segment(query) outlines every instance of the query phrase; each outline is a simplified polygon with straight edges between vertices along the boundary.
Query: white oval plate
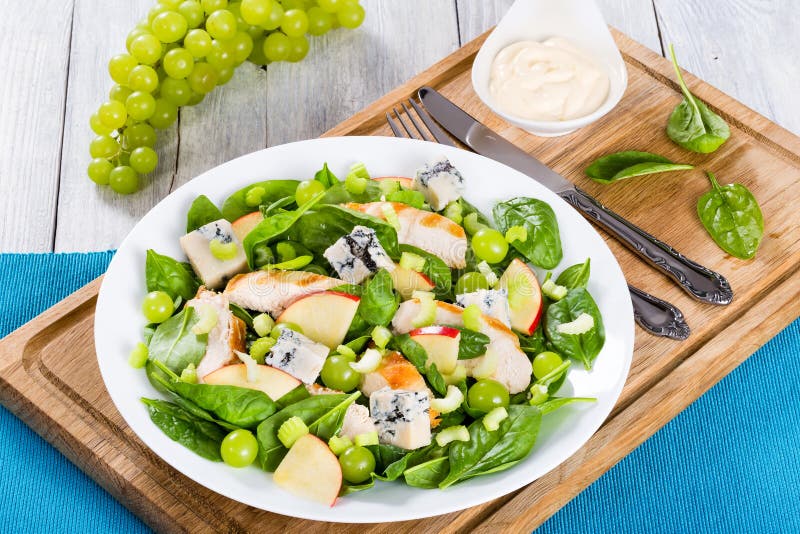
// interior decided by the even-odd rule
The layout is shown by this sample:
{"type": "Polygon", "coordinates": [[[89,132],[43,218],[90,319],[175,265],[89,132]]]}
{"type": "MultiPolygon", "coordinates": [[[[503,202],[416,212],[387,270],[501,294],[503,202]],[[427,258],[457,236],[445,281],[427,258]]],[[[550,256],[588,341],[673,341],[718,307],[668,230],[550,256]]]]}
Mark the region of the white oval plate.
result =
{"type": "Polygon", "coordinates": [[[173,192],[145,215],[124,240],[109,267],[101,287],[96,308],[95,339],[99,367],[110,396],[127,423],[148,447],[180,472],[213,491],[250,506],[298,518],[339,522],[380,522],[408,520],[448,513],[484,503],[528,484],[564,462],[590,438],[610,413],[626,380],[632,356],[635,327],[627,285],[617,261],[595,230],[576,212],[552,192],[520,173],[492,160],[458,149],[421,141],[383,137],[344,137],[310,140],[273,147],[241,157],[206,172],[173,192]],[[575,364],[560,395],[597,397],[597,403],[567,406],[544,418],[540,436],[531,454],[516,466],[504,472],[475,478],[442,491],[409,488],[401,482],[389,483],[377,482],[374,489],[346,496],[330,507],[300,499],[274,486],[270,475],[254,467],[236,469],[203,459],[164,435],[150,420],[140,397],[160,397],[141,370],[132,369],[127,363],[129,352],[139,340],[145,322],[139,306],[146,291],[144,277],[145,251],[150,248],[176,258],[184,258],[177,239],[184,234],[188,208],[197,195],[204,194],[219,205],[229,194],[255,181],[286,178],[309,179],[326,161],[333,172],[342,177],[353,162],[362,161],[372,175],[411,175],[428,160],[444,153],[463,174],[467,185],[465,197],[488,215],[496,202],[518,196],[532,196],[548,202],[557,214],[565,256],[556,273],[591,256],[591,277],[589,288],[603,314],[607,340],[590,373],[575,364]]]}

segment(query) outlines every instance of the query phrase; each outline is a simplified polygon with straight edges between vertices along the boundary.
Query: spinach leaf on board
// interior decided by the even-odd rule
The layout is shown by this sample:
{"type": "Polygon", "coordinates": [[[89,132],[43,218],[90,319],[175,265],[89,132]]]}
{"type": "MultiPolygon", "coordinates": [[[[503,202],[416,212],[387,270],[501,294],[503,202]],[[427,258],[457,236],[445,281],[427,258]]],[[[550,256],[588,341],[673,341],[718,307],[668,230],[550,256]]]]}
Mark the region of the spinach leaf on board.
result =
{"type": "Polygon", "coordinates": [[[707,173],[713,189],[698,198],[697,212],[702,224],[718,246],[726,252],[740,259],[749,259],[755,256],[763,236],[764,229],[763,216],[755,197],[746,187],[740,184],[728,184],[721,187],[712,173],[707,173]]]}
{"type": "Polygon", "coordinates": [[[485,334],[464,328],[459,328],[461,334],[458,357],[459,360],[467,360],[482,356],[486,353],[486,347],[490,342],[489,338],[485,334]]]}
{"type": "Polygon", "coordinates": [[[190,364],[197,366],[205,355],[207,343],[207,334],[197,335],[192,332],[192,328],[199,320],[194,308],[186,306],[182,311],[166,320],[158,326],[149,343],[149,359],[161,362],[174,373],[179,374],[190,364]]]}
{"type": "Polygon", "coordinates": [[[447,476],[450,468],[449,459],[446,455],[442,457],[433,459],[409,468],[403,474],[406,484],[413,487],[428,489],[437,489],[439,485],[447,476]]]}
{"type": "Polygon", "coordinates": [[[294,195],[299,182],[295,180],[270,180],[268,181],[256,182],[235,192],[224,201],[221,211],[224,218],[231,222],[245,215],[259,210],[259,205],[270,204],[282,198],[294,195]],[[258,205],[249,205],[246,201],[247,194],[251,189],[259,186],[265,190],[258,205]]]}
{"type": "Polygon", "coordinates": [[[325,162],[322,169],[316,172],[314,178],[317,181],[323,184],[326,190],[327,189],[339,183],[340,183],[337,177],[332,173],[328,167],[327,162],[325,162]]]}
{"type": "Polygon", "coordinates": [[[229,385],[194,384],[178,380],[173,382],[172,386],[175,392],[184,398],[191,401],[201,408],[210,412],[225,421],[242,428],[251,428],[278,411],[274,401],[262,391],[229,385]]]}
{"type": "Polygon", "coordinates": [[[594,300],[585,288],[570,289],[562,300],[550,304],[545,313],[545,332],[549,340],[559,353],[582,362],[587,370],[591,368],[594,360],[600,352],[604,344],[605,335],[602,317],[594,300]],[[594,318],[594,327],[584,334],[566,334],[558,332],[558,325],[574,321],[582,313],[586,313],[594,318]]]}
{"type": "Polygon", "coordinates": [[[186,233],[189,233],[206,224],[222,219],[223,217],[221,212],[213,202],[204,195],[200,195],[193,201],[187,214],[187,222],[186,233]]]}
{"type": "Polygon", "coordinates": [[[590,276],[590,258],[587,258],[585,262],[581,264],[576,264],[565,269],[557,278],[555,282],[558,285],[564,286],[568,289],[572,289],[580,287],[587,287],[590,276]]]}
{"type": "Polygon", "coordinates": [[[151,419],[155,425],[159,428],[171,439],[183,445],[202,457],[214,461],[221,461],[220,450],[221,443],[226,434],[224,430],[215,424],[195,416],[184,410],[175,404],[155,399],[141,398],[142,402],[146,405],[151,419]]]}
{"type": "Polygon", "coordinates": [[[423,346],[414,340],[407,333],[394,336],[390,343],[393,348],[404,355],[428,381],[433,389],[440,395],[446,395],[447,386],[441,374],[434,363],[427,365],[428,358],[427,353],[423,346]]]}
{"type": "Polygon", "coordinates": [[[399,305],[399,296],[394,292],[392,278],[388,271],[384,269],[380,269],[371,279],[366,282],[359,304],[357,312],[364,320],[367,323],[373,326],[387,326],[391,321],[399,305]]]}
{"type": "Polygon", "coordinates": [[[425,275],[434,283],[435,287],[434,291],[437,296],[448,295],[450,292],[452,284],[452,274],[450,269],[442,259],[435,255],[413,246],[405,244],[399,244],[400,253],[405,252],[413,253],[426,259],[421,273],[425,275]]]}
{"type": "Polygon", "coordinates": [[[516,464],[528,455],[535,444],[541,420],[541,412],[536,406],[510,405],[508,409],[508,417],[501,422],[497,431],[487,431],[482,420],[475,420],[468,428],[471,439],[467,442],[454,442],[449,449],[450,472],[438,485],[443,489],[457,482],[477,476],[505,470],[516,464]]]}
{"type": "Polygon", "coordinates": [[[145,273],[146,285],[148,292],[158,290],[166,292],[174,301],[180,296],[183,300],[188,300],[194,297],[200,285],[190,265],[186,263],[181,263],[168,256],[159,254],[149,248],[146,254],[145,273]]]}
{"type": "Polygon", "coordinates": [[[664,157],[653,153],[637,151],[623,151],[600,157],[587,167],[585,171],[587,175],[595,181],[602,184],[609,184],[624,179],[645,175],[672,171],[693,169],[693,165],[681,164],[676,164],[664,157]]]}
{"type": "Polygon", "coordinates": [[[551,269],[558,265],[563,256],[557,219],[552,209],[546,202],[532,198],[518,197],[496,204],[493,210],[493,215],[499,230],[504,233],[512,226],[521,226],[527,230],[527,238],[524,242],[516,239],[510,244],[535,265],[547,269],[551,269]]]}
{"type": "Polygon", "coordinates": [[[708,108],[706,104],[692,95],[685,83],[676,58],[673,45],[670,43],[670,53],[673,65],[684,99],[673,111],[669,118],[666,132],[669,138],[680,146],[688,150],[700,153],[711,153],[718,149],[730,136],[730,129],[724,120],[708,108]]]}
{"type": "Polygon", "coordinates": [[[367,185],[365,191],[359,194],[350,193],[346,188],[343,182],[337,183],[328,188],[321,202],[323,204],[329,205],[343,204],[351,202],[360,203],[365,203],[379,201],[383,194],[378,181],[372,180],[367,180],[367,185]]]}

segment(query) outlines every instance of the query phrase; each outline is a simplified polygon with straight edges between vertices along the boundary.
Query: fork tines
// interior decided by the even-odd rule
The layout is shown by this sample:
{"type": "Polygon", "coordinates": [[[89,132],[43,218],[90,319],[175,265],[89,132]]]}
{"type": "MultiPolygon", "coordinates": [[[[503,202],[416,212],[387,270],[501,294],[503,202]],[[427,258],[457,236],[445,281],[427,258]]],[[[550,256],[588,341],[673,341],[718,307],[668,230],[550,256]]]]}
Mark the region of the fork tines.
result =
{"type": "Polygon", "coordinates": [[[413,99],[408,100],[414,112],[403,102],[399,103],[403,110],[402,114],[397,107],[391,108],[395,118],[393,118],[391,113],[386,113],[386,119],[395,137],[406,137],[414,139],[419,139],[427,141],[434,141],[445,145],[456,146],[453,142],[445,133],[434,121],[422,106],[422,104],[417,102],[413,99]]]}

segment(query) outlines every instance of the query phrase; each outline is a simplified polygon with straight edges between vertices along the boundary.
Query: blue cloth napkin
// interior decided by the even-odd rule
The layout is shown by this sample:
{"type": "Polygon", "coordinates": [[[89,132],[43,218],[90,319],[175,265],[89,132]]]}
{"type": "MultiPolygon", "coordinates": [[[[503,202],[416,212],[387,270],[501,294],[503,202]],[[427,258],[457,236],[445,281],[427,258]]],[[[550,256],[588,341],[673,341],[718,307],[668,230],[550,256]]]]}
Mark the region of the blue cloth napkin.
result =
{"type": "MultiPolygon", "coordinates": [[[[666,426],[546,522],[537,533],[698,532],[800,532],[800,363],[800,320],[797,320],[666,426]]],[[[0,532],[149,532],[148,528],[16,417],[0,407],[0,532]]],[[[114,252],[83,254],[0,255],[3,282],[0,288],[0,338],[102,273],[114,252]]]]}

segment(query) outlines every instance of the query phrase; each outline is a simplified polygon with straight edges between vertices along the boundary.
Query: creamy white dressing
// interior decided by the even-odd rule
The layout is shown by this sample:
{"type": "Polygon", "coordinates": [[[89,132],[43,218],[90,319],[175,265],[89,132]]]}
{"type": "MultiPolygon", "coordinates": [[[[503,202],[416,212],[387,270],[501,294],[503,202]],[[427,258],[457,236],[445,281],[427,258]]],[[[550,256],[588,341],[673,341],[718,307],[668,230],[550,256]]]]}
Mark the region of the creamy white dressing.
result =
{"type": "Polygon", "coordinates": [[[499,52],[492,64],[489,88],[498,108],[510,115],[529,120],[552,121],[568,120],[585,116],[597,110],[607,98],[610,85],[608,74],[585,53],[564,38],[554,37],[541,42],[522,41],[509,45],[499,52]]]}

